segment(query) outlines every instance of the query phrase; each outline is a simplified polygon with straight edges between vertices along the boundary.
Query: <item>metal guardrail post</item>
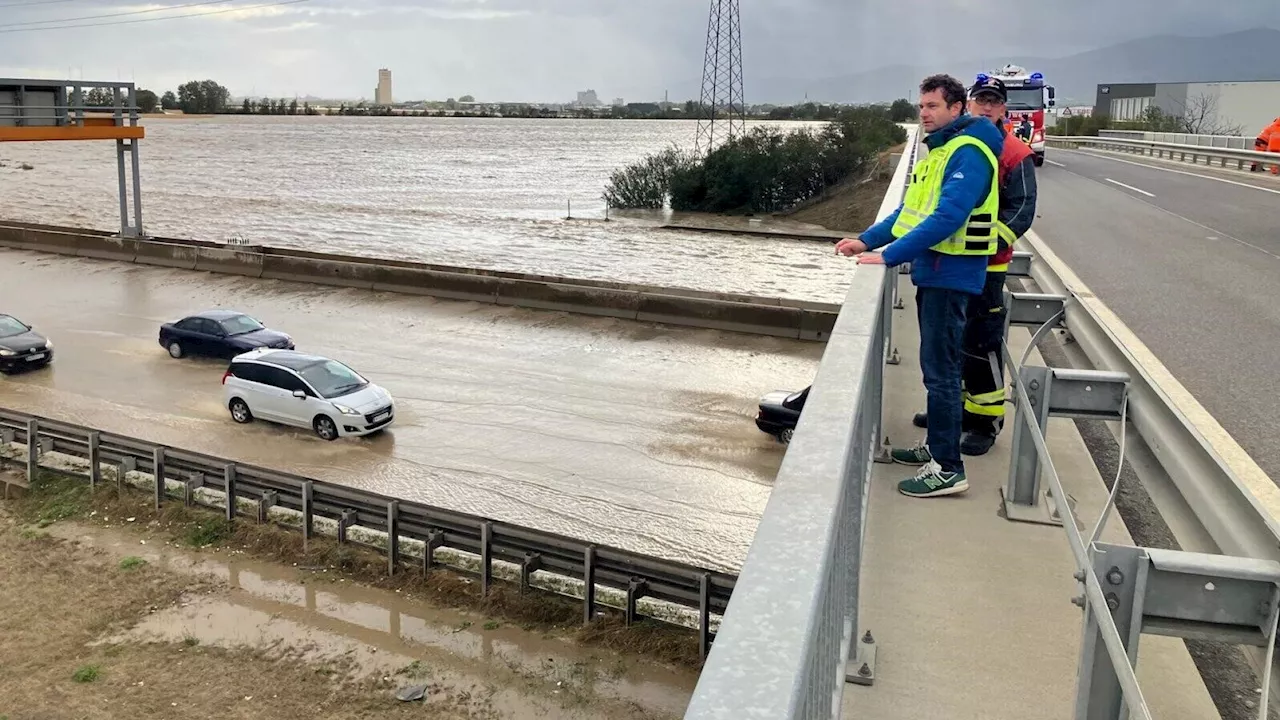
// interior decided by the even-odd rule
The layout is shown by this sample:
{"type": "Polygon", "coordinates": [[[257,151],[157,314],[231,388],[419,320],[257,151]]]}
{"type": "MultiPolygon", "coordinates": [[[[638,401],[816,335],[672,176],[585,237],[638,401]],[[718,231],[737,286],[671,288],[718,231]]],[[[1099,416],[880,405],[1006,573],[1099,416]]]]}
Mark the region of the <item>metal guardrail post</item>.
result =
{"type": "Polygon", "coordinates": [[[595,561],[596,549],[595,545],[589,545],[584,552],[584,624],[592,622],[595,616],[595,599],[596,593],[595,582],[596,574],[595,561]]]}
{"type": "Polygon", "coordinates": [[[492,523],[487,521],[481,524],[480,554],[481,560],[481,593],[483,597],[487,597],[490,591],[492,583],[492,523]]]}
{"type": "MultiPolygon", "coordinates": [[[[1116,671],[1105,649],[1103,637],[1093,610],[1081,594],[1072,601],[1084,609],[1084,631],[1077,682],[1076,720],[1112,720],[1125,717],[1123,695],[1116,671]]],[[[1091,549],[1094,572],[1105,581],[1104,594],[1132,668],[1137,663],[1137,639],[1142,630],[1140,610],[1136,627],[1134,622],[1136,590],[1140,574],[1145,568],[1145,554],[1140,548],[1116,547],[1105,550],[1096,545],[1091,549]]]]}
{"type": "Polygon", "coordinates": [[[310,481],[306,481],[302,484],[301,493],[301,502],[303,545],[304,553],[309,551],[309,546],[311,538],[313,534],[313,483],[310,481]]]}
{"type": "Polygon", "coordinates": [[[394,576],[400,559],[399,516],[399,503],[393,500],[388,502],[386,516],[388,543],[387,547],[388,563],[388,576],[394,576]]]}
{"type": "MultiPolygon", "coordinates": [[[[1270,667],[1275,645],[1277,623],[1280,618],[1280,563],[1268,560],[1117,545],[1096,542],[1088,549],[1092,572],[1100,581],[1102,594],[1132,669],[1137,665],[1141,635],[1150,634],[1268,648],[1265,667],[1270,667]]],[[[1076,717],[1080,720],[1109,720],[1127,716],[1121,688],[1092,605],[1079,595],[1072,602],[1085,608],[1084,632],[1077,688],[1076,717]]],[[[1269,673],[1264,677],[1258,717],[1269,717],[1269,673]]],[[[1086,576],[1083,570],[1075,576],[1082,581],[1086,576]]]]}
{"type": "Polygon", "coordinates": [[[269,509],[277,504],[278,500],[278,493],[274,491],[264,491],[257,503],[257,520],[258,524],[264,524],[268,522],[269,516],[269,509]]]}
{"type": "Polygon", "coordinates": [[[1007,519],[1048,524],[1061,524],[1062,520],[1057,507],[1052,505],[1053,497],[1041,491],[1039,457],[1030,435],[1032,431],[1029,425],[1033,424],[1043,432],[1047,428],[1049,416],[1049,406],[1046,398],[1051,377],[1050,368],[1035,366],[1022,367],[1019,373],[1018,391],[1026,396],[1036,413],[1035,417],[1026,417],[1021,413],[1015,413],[1014,424],[1014,436],[1011,454],[1010,472],[1006,487],[1002,491],[1005,512],[1007,519]],[[1046,499],[1046,505],[1042,506],[1039,501],[1043,494],[1046,499]]]}
{"type": "Polygon", "coordinates": [[[100,452],[100,433],[97,431],[92,431],[87,435],[88,447],[89,477],[91,490],[94,490],[101,481],[100,452]]]}
{"type": "Polygon", "coordinates": [[[39,422],[35,419],[31,419],[26,422],[27,446],[26,471],[27,481],[29,485],[33,484],[36,478],[39,468],[39,458],[40,452],[38,431],[39,433],[39,422]]]}
{"type": "Polygon", "coordinates": [[[165,449],[162,445],[153,449],[153,462],[155,486],[155,492],[154,497],[156,510],[160,510],[163,505],[166,492],[165,467],[165,449]]]}
{"type": "Polygon", "coordinates": [[[235,464],[227,464],[224,467],[225,520],[230,523],[235,521],[237,513],[237,493],[236,489],[237,481],[237,468],[235,464]]]}
{"type": "Polygon", "coordinates": [[[1034,424],[1041,436],[1047,435],[1049,417],[1064,417],[1115,420],[1121,419],[1127,397],[1128,374],[1101,371],[1024,366],[1019,371],[1018,391],[1026,396],[1034,415],[1028,418],[1020,412],[1016,414],[1009,480],[1002,492],[1006,517],[1014,521],[1058,525],[1063,523],[1063,503],[1069,503],[1069,498],[1057,498],[1041,489],[1039,452],[1030,439],[1034,424]]]}

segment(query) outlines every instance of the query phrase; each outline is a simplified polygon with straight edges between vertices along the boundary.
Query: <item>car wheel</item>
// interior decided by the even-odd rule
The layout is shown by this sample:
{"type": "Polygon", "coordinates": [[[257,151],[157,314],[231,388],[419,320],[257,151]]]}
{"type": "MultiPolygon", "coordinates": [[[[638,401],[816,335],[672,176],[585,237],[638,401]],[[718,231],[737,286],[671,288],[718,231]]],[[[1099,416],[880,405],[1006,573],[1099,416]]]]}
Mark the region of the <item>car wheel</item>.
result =
{"type": "Polygon", "coordinates": [[[229,403],[229,410],[234,421],[241,424],[252,422],[254,418],[248,405],[242,399],[236,398],[229,403]]]}
{"type": "Polygon", "coordinates": [[[172,341],[167,348],[168,352],[172,358],[179,359],[183,357],[184,351],[180,343],[176,341],[172,341]]]}
{"type": "Polygon", "coordinates": [[[790,444],[794,434],[794,428],[787,428],[782,430],[778,437],[779,441],[784,444],[790,444]]]}
{"type": "Polygon", "coordinates": [[[332,419],[327,416],[322,415],[316,417],[313,423],[313,428],[319,438],[328,441],[332,441],[337,439],[339,434],[336,425],[332,419]]]}

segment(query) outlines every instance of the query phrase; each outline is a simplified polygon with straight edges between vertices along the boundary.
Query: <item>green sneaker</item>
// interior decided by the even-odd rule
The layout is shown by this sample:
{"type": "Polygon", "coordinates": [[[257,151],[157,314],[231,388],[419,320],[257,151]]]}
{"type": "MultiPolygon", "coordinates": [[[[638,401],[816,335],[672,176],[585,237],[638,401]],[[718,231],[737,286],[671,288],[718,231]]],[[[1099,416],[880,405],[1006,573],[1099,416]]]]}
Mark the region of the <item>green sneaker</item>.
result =
{"type": "Polygon", "coordinates": [[[925,465],[932,461],[932,455],[923,440],[918,446],[910,448],[898,448],[892,449],[890,454],[893,461],[900,464],[912,466],[920,466],[925,465]]]}
{"type": "Polygon", "coordinates": [[[930,461],[912,478],[900,482],[898,486],[900,493],[909,497],[924,498],[958,494],[966,492],[969,488],[965,474],[961,472],[943,472],[941,466],[934,462],[930,461]]]}

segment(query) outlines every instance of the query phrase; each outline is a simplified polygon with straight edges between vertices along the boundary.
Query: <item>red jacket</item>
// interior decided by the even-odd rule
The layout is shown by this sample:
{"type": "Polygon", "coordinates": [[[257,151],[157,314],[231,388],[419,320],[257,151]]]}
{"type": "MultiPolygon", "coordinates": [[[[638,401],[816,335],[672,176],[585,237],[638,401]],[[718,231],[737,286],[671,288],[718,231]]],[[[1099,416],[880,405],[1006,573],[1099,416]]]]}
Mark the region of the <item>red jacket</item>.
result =
{"type": "MultiPolygon", "coordinates": [[[[1022,163],[1025,159],[1034,153],[1028,144],[1008,132],[1009,121],[1007,119],[998,126],[1004,136],[1003,151],[998,159],[999,171],[999,187],[1004,188],[1008,173],[1022,163]]],[[[1000,249],[989,260],[989,266],[1000,265],[1007,265],[1011,260],[1014,250],[1013,246],[1002,243],[1000,249]]]]}

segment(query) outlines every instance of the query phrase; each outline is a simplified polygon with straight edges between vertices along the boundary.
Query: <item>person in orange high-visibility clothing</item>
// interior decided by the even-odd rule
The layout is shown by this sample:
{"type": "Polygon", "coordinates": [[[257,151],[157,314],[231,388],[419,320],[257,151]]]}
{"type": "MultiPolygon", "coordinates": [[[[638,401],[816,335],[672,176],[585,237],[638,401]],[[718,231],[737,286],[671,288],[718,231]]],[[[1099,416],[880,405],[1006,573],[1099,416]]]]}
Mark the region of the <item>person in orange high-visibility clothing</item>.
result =
{"type": "MultiPolygon", "coordinates": [[[[1267,150],[1272,153],[1276,153],[1280,154],[1280,118],[1277,118],[1276,123],[1272,126],[1267,150]]],[[[1271,170],[1272,174],[1280,175],[1280,164],[1272,165],[1271,170]]]]}
{"type": "MultiPolygon", "coordinates": [[[[1254,150],[1260,152],[1280,152],[1280,148],[1276,147],[1277,138],[1280,138],[1280,117],[1277,117],[1272,123],[1261,131],[1255,140],[1254,150]]],[[[1259,163],[1251,163],[1251,171],[1256,171],[1260,170],[1259,163]]],[[[1275,172],[1274,166],[1272,171],[1275,172]]]]}

